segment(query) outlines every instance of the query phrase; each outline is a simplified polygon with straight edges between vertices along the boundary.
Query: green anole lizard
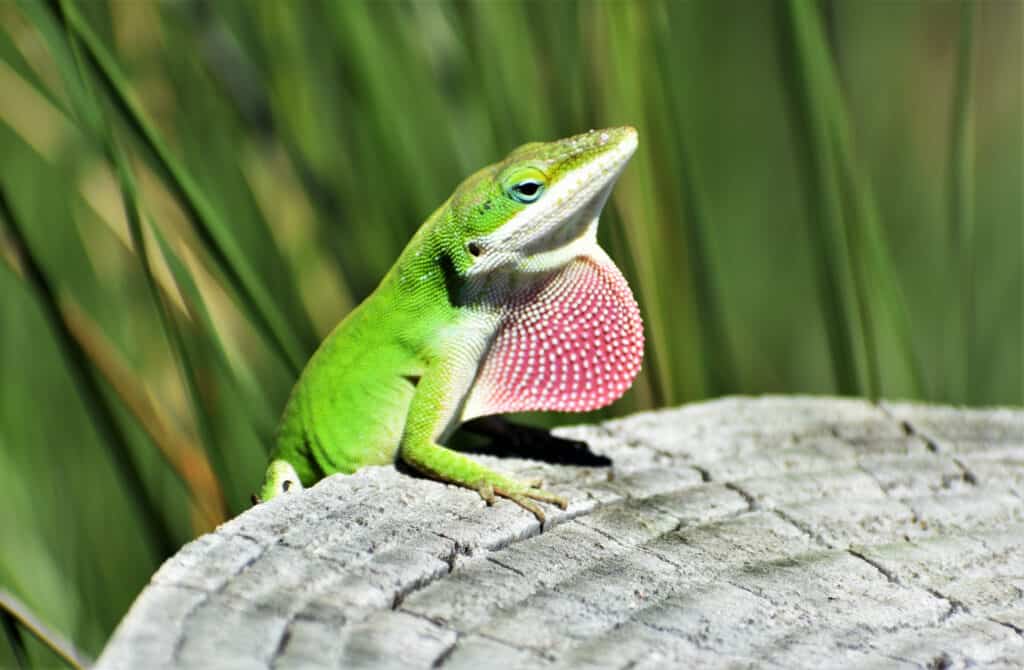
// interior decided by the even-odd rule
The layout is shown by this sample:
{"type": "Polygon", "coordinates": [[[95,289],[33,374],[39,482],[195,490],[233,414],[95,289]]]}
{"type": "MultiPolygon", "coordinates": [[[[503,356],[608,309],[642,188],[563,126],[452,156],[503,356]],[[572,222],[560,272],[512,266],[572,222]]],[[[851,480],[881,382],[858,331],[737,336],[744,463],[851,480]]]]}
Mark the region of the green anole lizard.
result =
{"type": "Polygon", "coordinates": [[[624,278],[597,242],[598,217],[618,177],[637,147],[637,133],[631,126],[592,131],[552,142],[523,144],[503,160],[469,176],[421,226],[375,291],[333,330],[307,364],[287,401],[259,498],[266,501],[284,492],[299,490],[334,472],[353,473],[364,465],[393,463],[397,457],[426,476],[474,489],[490,504],[500,495],[545,518],[536,500],[567,507],[565,498],[543,490],[539,481],[518,481],[480,465],[467,456],[441,446],[462,421],[503,413],[540,410],[586,411],[609,405],[628,389],[639,370],[643,353],[643,330],[639,309],[624,278]]]}

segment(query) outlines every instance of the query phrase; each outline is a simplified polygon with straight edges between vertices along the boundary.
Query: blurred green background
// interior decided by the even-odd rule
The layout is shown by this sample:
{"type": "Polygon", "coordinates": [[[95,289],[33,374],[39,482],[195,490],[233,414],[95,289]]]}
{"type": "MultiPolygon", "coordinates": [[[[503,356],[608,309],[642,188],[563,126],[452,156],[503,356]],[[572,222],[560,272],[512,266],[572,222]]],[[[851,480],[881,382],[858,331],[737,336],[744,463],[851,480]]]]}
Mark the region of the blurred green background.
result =
{"type": "MultiPolygon", "coordinates": [[[[0,12],[0,584],[57,633],[94,657],[151,573],[179,545],[244,508],[260,479],[275,421],[297,372],[323,335],[374,287],[418,225],[465,176],[523,143],[626,122],[638,127],[642,144],[605,211],[601,236],[631,282],[645,316],[648,340],[644,372],[628,395],[599,417],[733,393],[822,393],[988,405],[1024,403],[1022,384],[1022,4],[1013,0],[972,4],[927,2],[509,2],[145,1],[1,1],[0,12]]],[[[61,662],[6,614],[7,644],[0,644],[0,666],[61,662]]],[[[598,417],[542,417],[565,424],[598,417]]]]}

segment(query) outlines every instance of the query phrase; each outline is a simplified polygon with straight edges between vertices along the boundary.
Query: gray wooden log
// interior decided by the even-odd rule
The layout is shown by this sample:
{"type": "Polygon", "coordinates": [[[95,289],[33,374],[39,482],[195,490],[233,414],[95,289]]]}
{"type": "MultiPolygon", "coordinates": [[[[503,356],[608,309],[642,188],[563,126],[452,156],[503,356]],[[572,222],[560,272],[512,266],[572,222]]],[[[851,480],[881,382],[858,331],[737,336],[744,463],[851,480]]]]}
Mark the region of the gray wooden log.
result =
{"type": "Polygon", "coordinates": [[[674,666],[785,667],[1024,667],[1024,411],[971,410],[822,398],[731,398],[560,431],[615,459],[613,469],[554,466],[529,461],[480,457],[490,465],[526,477],[543,477],[551,489],[571,496],[569,510],[550,509],[543,533],[533,516],[505,500],[488,509],[475,493],[379,467],[328,479],[309,490],[256,507],[183,548],[158,571],[121,623],[99,661],[97,668],[508,667],[655,667],[674,666]]]}

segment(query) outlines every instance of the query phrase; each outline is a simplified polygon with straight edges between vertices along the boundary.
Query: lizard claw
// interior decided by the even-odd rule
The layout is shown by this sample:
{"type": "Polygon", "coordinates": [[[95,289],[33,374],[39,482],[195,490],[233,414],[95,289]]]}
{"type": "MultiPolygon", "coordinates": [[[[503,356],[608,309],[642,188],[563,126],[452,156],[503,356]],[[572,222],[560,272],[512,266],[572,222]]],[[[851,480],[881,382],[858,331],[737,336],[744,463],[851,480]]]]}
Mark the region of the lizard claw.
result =
{"type": "Polygon", "coordinates": [[[488,482],[484,482],[477,487],[477,492],[486,503],[489,506],[493,505],[496,500],[495,490],[492,484],[488,482]]]}
{"type": "Polygon", "coordinates": [[[533,514],[543,524],[545,520],[545,515],[541,508],[532,501],[535,500],[554,504],[563,509],[567,509],[568,503],[566,498],[542,490],[533,485],[540,482],[530,481],[522,488],[518,489],[506,490],[499,488],[494,489],[495,494],[509,499],[533,514]]]}
{"type": "Polygon", "coordinates": [[[543,526],[546,517],[542,509],[537,505],[530,501],[526,495],[520,494],[510,494],[505,496],[520,506],[533,514],[543,526]]]}

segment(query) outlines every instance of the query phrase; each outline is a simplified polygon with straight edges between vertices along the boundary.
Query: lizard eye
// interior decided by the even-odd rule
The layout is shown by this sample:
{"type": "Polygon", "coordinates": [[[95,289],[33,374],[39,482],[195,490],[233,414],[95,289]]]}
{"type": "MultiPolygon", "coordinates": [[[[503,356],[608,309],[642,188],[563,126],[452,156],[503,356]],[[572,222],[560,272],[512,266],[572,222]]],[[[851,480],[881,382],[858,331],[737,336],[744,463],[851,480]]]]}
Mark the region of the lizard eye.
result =
{"type": "Polygon", "coordinates": [[[513,185],[509,191],[509,195],[512,199],[522,203],[531,203],[537,200],[544,190],[544,183],[535,179],[526,179],[513,185]]]}

